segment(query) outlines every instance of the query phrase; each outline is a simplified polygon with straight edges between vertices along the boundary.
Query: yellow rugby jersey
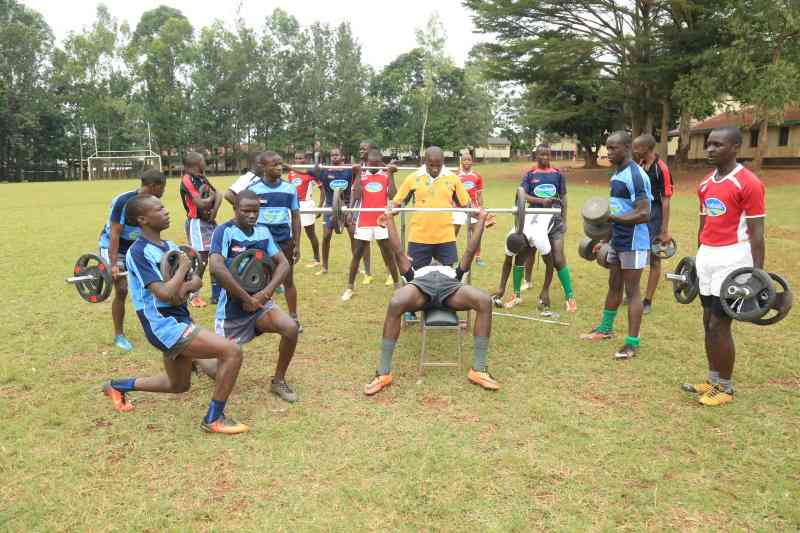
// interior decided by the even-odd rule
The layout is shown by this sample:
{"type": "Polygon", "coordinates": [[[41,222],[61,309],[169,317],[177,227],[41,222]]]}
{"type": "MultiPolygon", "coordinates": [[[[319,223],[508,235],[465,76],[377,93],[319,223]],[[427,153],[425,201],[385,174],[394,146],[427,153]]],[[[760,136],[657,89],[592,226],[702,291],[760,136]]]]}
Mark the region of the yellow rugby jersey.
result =
{"type": "MultiPolygon", "coordinates": [[[[398,190],[393,200],[396,204],[402,204],[409,194],[413,193],[414,207],[427,208],[445,208],[453,206],[453,199],[456,198],[461,206],[466,206],[470,201],[469,195],[458,176],[451,173],[441,174],[435,179],[431,178],[423,167],[407,177],[398,190]]],[[[409,227],[409,242],[425,244],[437,244],[455,241],[455,236],[452,213],[448,212],[440,213],[413,213],[409,227]]]]}

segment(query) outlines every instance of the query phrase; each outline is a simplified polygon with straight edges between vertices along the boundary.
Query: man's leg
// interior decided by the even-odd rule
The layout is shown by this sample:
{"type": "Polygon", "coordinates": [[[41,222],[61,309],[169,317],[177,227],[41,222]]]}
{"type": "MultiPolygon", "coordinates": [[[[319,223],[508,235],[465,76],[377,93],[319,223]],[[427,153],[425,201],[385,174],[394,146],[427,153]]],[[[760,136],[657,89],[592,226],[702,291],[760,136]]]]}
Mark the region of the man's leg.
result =
{"type": "Polygon", "coordinates": [[[322,254],[322,269],[317,273],[318,275],[327,273],[328,271],[329,263],[330,247],[333,231],[326,221],[323,224],[322,254]]]}
{"type": "Polygon", "coordinates": [[[352,256],[348,273],[348,282],[347,287],[341,297],[342,302],[352,299],[355,281],[358,271],[358,267],[366,248],[368,241],[353,239],[352,256]]]}
{"type": "Polygon", "coordinates": [[[399,288],[400,284],[398,269],[394,255],[389,246],[388,239],[382,239],[377,241],[384,263],[394,283],[395,288],[399,288]]]}
{"type": "Polygon", "coordinates": [[[272,309],[262,314],[256,322],[256,330],[263,333],[278,333],[281,337],[279,348],[279,355],[274,376],[271,381],[271,391],[286,401],[293,402],[297,401],[297,395],[286,383],[285,374],[294,355],[298,339],[299,329],[297,323],[292,318],[277,307],[273,307],[272,309]]]}
{"type": "Polygon", "coordinates": [[[712,297],[716,299],[709,309],[707,351],[709,362],[709,368],[717,370],[719,378],[714,387],[699,398],[700,403],[707,406],[718,406],[729,402],[733,400],[734,391],[732,381],[732,376],[735,360],[735,346],[731,331],[732,319],[725,314],[717,297],[712,297]]]}
{"type": "Polygon", "coordinates": [[[698,394],[704,394],[708,392],[715,386],[719,384],[720,374],[712,358],[712,351],[714,350],[713,339],[714,341],[713,333],[710,329],[710,324],[712,312],[712,308],[713,296],[708,296],[700,295],[703,312],[702,318],[704,331],[704,346],[707,359],[708,368],[708,372],[706,381],[702,383],[685,383],[680,387],[685,391],[698,394]]]}
{"type": "Polygon", "coordinates": [[[552,261],[547,265],[548,269],[545,278],[545,282],[549,286],[548,277],[551,281],[554,269],[557,273],[563,289],[566,305],[567,312],[573,312],[577,311],[577,305],[575,300],[570,269],[567,264],[566,257],[564,251],[564,240],[560,236],[555,238],[551,238],[551,257],[552,261]]]}
{"type": "Polygon", "coordinates": [[[417,311],[423,308],[427,301],[427,297],[413,284],[408,284],[395,291],[388,305],[383,330],[379,363],[375,378],[365,386],[364,391],[365,395],[373,395],[392,383],[391,366],[393,354],[400,332],[403,313],[417,311]]]}
{"type": "Polygon", "coordinates": [[[587,340],[603,340],[612,338],[613,334],[613,326],[617,313],[618,309],[622,302],[624,286],[620,264],[612,260],[609,270],[608,290],[605,301],[601,320],[600,324],[587,334],[583,334],[581,338],[587,340]]]}
{"type": "Polygon", "coordinates": [[[513,260],[513,256],[505,255],[503,266],[502,266],[500,279],[497,291],[492,296],[492,301],[496,307],[502,307],[502,298],[504,294],[508,279],[511,272],[513,260]]]}
{"type": "Polygon", "coordinates": [[[318,263],[319,265],[320,259],[319,241],[315,231],[315,224],[312,224],[303,228],[311,245],[313,253],[314,258],[314,262],[309,266],[317,266],[318,263]]]}
{"type": "Polygon", "coordinates": [[[643,309],[640,288],[640,281],[643,268],[623,268],[621,270],[624,287],[624,292],[628,299],[628,335],[625,339],[623,347],[615,353],[615,358],[620,359],[626,359],[634,356],[640,345],[640,340],[639,335],[643,309]]]}
{"type": "Polygon", "coordinates": [[[650,312],[652,303],[661,277],[661,259],[655,255],[651,254],[650,257],[650,266],[646,291],[645,298],[643,302],[643,310],[644,314],[648,314],[650,312]]]}
{"type": "Polygon", "coordinates": [[[532,271],[534,264],[536,256],[536,252],[535,248],[529,256],[528,256],[524,265],[524,279],[523,290],[528,290],[532,285],[532,271]]]}
{"type": "Polygon", "coordinates": [[[463,285],[444,302],[448,307],[457,311],[474,310],[476,314],[474,324],[474,358],[472,367],[468,375],[470,381],[489,390],[499,390],[499,385],[488,372],[486,360],[488,355],[488,350],[492,319],[492,304],[491,297],[483,291],[468,285],[463,285]]]}
{"type": "Polygon", "coordinates": [[[127,283],[127,276],[123,274],[113,280],[114,288],[114,296],[112,302],[112,317],[115,333],[115,337],[114,341],[116,346],[125,351],[131,351],[133,347],[129,340],[125,337],[124,332],[125,303],[128,292],[127,283]]]}

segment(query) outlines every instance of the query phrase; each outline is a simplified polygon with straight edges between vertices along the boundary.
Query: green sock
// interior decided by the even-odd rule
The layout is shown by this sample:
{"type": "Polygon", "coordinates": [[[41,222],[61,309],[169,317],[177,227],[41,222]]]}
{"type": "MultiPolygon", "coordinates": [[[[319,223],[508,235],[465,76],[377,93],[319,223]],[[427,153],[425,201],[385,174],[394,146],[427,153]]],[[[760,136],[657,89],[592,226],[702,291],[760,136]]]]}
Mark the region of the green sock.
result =
{"type": "Polygon", "coordinates": [[[522,280],[524,276],[524,266],[520,265],[515,265],[513,268],[513,289],[516,296],[518,296],[521,294],[521,290],[522,280]]]}
{"type": "Polygon", "coordinates": [[[610,333],[613,329],[613,324],[617,314],[617,310],[604,309],[602,319],[600,324],[597,329],[599,331],[603,333],[610,333]]]}
{"type": "Polygon", "coordinates": [[[625,344],[638,348],[640,345],[640,339],[637,335],[636,337],[630,336],[626,336],[625,339],[625,344]]]}
{"type": "Polygon", "coordinates": [[[383,338],[381,344],[380,365],[377,372],[382,375],[390,374],[391,369],[391,365],[393,353],[396,344],[396,340],[383,338]]]}
{"type": "Polygon", "coordinates": [[[563,288],[566,299],[571,299],[574,295],[573,291],[572,286],[571,274],[568,266],[564,265],[557,273],[563,288]]]}
{"type": "Polygon", "coordinates": [[[486,369],[486,362],[488,351],[489,337],[485,336],[474,336],[474,358],[473,369],[478,372],[484,372],[486,369]]]}

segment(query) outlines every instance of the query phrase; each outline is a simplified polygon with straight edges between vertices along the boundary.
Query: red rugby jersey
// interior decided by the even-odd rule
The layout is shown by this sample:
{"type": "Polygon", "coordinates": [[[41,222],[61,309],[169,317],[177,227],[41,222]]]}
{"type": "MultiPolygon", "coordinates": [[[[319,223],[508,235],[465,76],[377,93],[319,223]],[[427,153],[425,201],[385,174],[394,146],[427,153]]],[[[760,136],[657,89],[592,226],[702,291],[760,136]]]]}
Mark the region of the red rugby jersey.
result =
{"type": "Polygon", "coordinates": [[[460,170],[458,176],[469,195],[473,206],[477,206],[477,192],[483,190],[484,186],[483,179],[481,175],[473,170],[468,171],[460,170]]]}
{"type": "MultiPolygon", "coordinates": [[[[361,175],[360,181],[361,195],[360,207],[377,208],[385,208],[388,204],[388,197],[389,175],[384,171],[379,171],[373,174],[369,171],[364,171],[361,175]]],[[[378,219],[382,213],[376,212],[363,212],[359,214],[357,223],[358,227],[373,227],[378,226],[378,219]]]]}
{"type": "Polygon", "coordinates": [[[759,178],[739,163],[729,175],[719,177],[716,170],[704,178],[698,188],[700,212],[705,218],[703,229],[700,235],[700,242],[705,245],[714,246],[725,246],[750,240],[745,219],[765,216],[765,187],[759,178]]]}
{"type": "Polygon", "coordinates": [[[312,181],[317,183],[319,185],[317,178],[309,174],[299,173],[294,171],[290,171],[286,179],[295,186],[297,191],[298,201],[312,200],[311,190],[309,186],[312,181]]]}

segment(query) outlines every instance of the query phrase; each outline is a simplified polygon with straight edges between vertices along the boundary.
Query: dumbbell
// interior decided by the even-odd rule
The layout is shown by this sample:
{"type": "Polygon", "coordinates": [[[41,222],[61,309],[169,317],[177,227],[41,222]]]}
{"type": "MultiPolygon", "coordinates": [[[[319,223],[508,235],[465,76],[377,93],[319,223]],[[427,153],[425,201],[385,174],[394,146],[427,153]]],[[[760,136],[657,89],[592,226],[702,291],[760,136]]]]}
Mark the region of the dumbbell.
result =
{"type": "Polygon", "coordinates": [[[788,315],[793,303],[793,295],[787,282],[779,275],[750,267],[743,267],[735,270],[726,277],[721,286],[720,299],[723,311],[731,318],[738,321],[750,322],[759,325],[769,325],[779,322],[788,315]],[[776,312],[770,315],[771,311],[776,312]]]}
{"type": "Polygon", "coordinates": [[[671,272],[665,273],[665,278],[673,284],[673,294],[677,302],[681,304],[689,304],[696,298],[699,293],[699,283],[696,271],[695,262],[695,258],[687,256],[681,259],[676,268],[675,272],[671,272]]]}
{"type": "Polygon", "coordinates": [[[611,225],[608,221],[610,213],[610,207],[608,198],[604,197],[592,197],[583,204],[581,210],[584,232],[586,236],[597,241],[603,240],[607,240],[611,238],[611,225]]]}
{"type": "Polygon", "coordinates": [[[677,251],[677,244],[673,238],[663,244],[660,239],[656,238],[651,242],[651,253],[655,256],[661,259],[668,259],[675,255],[677,251]]]}
{"type": "Polygon", "coordinates": [[[588,261],[594,261],[596,258],[596,254],[594,251],[594,247],[600,242],[589,237],[584,237],[580,242],[578,248],[578,252],[580,257],[588,261]]]}

